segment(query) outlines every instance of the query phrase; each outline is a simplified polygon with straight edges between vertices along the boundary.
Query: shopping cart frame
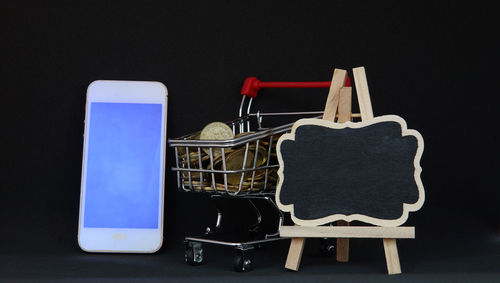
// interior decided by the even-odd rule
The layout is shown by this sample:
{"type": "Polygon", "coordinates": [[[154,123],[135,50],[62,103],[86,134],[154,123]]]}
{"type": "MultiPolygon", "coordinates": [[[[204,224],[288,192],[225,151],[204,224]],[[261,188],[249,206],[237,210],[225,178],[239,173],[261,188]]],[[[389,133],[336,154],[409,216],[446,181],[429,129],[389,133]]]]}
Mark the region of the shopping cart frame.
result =
{"type": "MultiPolygon", "coordinates": [[[[278,217],[275,232],[265,233],[263,237],[251,240],[241,241],[234,241],[220,240],[215,237],[221,230],[223,213],[218,206],[215,226],[206,228],[205,232],[198,236],[192,236],[185,237],[185,260],[187,264],[198,265],[204,262],[203,243],[234,247],[236,252],[233,265],[237,271],[247,271],[253,268],[253,259],[252,250],[263,244],[283,239],[279,237],[279,227],[283,224],[284,216],[275,203],[275,185],[269,182],[269,170],[278,169],[279,164],[270,164],[273,145],[275,137],[291,130],[293,123],[267,129],[262,126],[264,117],[283,116],[314,117],[321,118],[323,111],[287,112],[273,112],[263,113],[259,111],[251,113],[252,101],[257,97],[259,90],[263,88],[329,88],[332,82],[262,82],[255,77],[247,77],[241,91],[242,97],[237,118],[227,123],[236,134],[252,131],[252,124],[257,125],[257,132],[227,140],[203,140],[191,139],[189,138],[200,133],[193,133],[174,139],[168,139],[169,146],[174,148],[176,164],[172,169],[176,173],[178,188],[181,192],[208,193],[217,205],[219,199],[234,198],[246,199],[254,209],[257,221],[248,228],[249,232],[257,230],[262,222],[262,214],[254,202],[263,201],[271,207],[278,217]],[[245,146],[243,168],[236,170],[226,170],[226,150],[234,147],[245,146]],[[260,145],[267,143],[267,160],[265,164],[257,164],[257,158],[260,145]],[[265,170],[263,188],[258,189],[254,188],[255,180],[255,175],[258,170],[265,170]],[[228,182],[228,174],[242,174],[237,188],[230,189],[228,182]],[[202,153],[204,148],[209,150],[208,156],[210,168],[202,168],[202,153]],[[215,151],[220,150],[222,165],[222,169],[214,169],[215,151]],[[250,167],[244,168],[254,142],[255,144],[254,159],[250,167]],[[246,174],[252,174],[250,181],[250,189],[243,190],[243,185],[246,174]],[[216,185],[216,174],[223,177],[224,183],[222,189],[216,185]],[[204,176],[209,176],[210,185],[204,185],[204,176]],[[191,159],[191,153],[194,153],[192,159],[198,159],[194,163],[191,159]],[[195,178],[199,178],[199,184],[196,184],[195,178]]],[[[350,86],[350,81],[346,80],[346,86],[350,86]]],[[[324,247],[329,250],[333,248],[329,246],[324,247]]]]}

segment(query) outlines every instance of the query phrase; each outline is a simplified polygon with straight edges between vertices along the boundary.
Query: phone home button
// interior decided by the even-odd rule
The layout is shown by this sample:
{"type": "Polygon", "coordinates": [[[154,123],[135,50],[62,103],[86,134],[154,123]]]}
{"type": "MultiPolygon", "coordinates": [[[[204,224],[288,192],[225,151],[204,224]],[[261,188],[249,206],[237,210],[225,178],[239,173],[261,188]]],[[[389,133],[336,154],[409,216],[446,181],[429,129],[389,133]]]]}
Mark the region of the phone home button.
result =
{"type": "Polygon", "coordinates": [[[127,234],[116,232],[118,233],[114,233],[112,237],[113,237],[113,239],[118,241],[119,240],[125,240],[127,238],[127,234]]]}

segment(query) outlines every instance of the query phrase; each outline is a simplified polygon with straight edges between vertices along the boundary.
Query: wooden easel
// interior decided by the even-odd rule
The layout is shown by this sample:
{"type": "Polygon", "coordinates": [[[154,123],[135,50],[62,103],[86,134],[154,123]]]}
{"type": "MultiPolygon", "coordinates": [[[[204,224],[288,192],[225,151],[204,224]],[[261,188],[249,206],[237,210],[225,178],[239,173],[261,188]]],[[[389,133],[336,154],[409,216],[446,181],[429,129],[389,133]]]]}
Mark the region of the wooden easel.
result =
{"type": "MultiPolygon", "coordinates": [[[[381,238],[383,242],[387,266],[388,274],[399,274],[401,271],[397,247],[396,240],[402,238],[411,239],[415,238],[415,232],[414,227],[407,227],[349,226],[349,221],[338,220],[335,226],[280,226],[280,237],[292,237],[285,268],[296,271],[299,269],[302,254],[306,238],[337,238],[337,249],[336,260],[340,262],[348,262],[349,258],[349,238],[381,238]]],[[[346,70],[335,69],[326,104],[323,117],[324,120],[333,121],[337,115],[338,117],[337,123],[343,123],[351,120],[352,115],[351,110],[352,87],[344,87],[347,74],[346,70]]],[[[356,90],[362,122],[374,118],[364,67],[353,68],[353,73],[356,90]]]]}

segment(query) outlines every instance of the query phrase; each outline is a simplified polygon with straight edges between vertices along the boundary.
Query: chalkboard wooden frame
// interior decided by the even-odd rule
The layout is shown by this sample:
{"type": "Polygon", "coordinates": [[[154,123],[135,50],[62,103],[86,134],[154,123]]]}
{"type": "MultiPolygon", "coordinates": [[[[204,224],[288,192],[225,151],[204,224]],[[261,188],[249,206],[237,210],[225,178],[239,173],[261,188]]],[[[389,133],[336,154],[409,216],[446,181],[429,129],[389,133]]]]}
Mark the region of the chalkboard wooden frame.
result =
{"type": "MultiPolygon", "coordinates": [[[[306,239],[318,237],[330,237],[337,238],[336,260],[340,262],[349,262],[349,238],[378,238],[382,239],[386,261],[387,270],[388,274],[400,274],[401,270],[396,239],[415,239],[415,228],[401,226],[391,227],[369,226],[350,226],[350,222],[343,220],[337,220],[328,226],[313,226],[296,224],[295,226],[280,226],[280,237],[291,237],[289,249],[285,265],[286,269],[298,271],[306,239]]],[[[347,74],[345,70],[335,69],[322,120],[333,121],[326,124],[333,123],[338,111],[337,127],[348,127],[352,124],[338,124],[351,121],[351,87],[343,87],[347,74]]],[[[358,126],[366,125],[374,118],[368,86],[364,67],[353,68],[353,72],[362,123],[357,123],[358,126]]],[[[416,210],[421,207],[425,198],[425,194],[421,194],[417,187],[418,197],[412,209],[416,210]]],[[[373,185],[377,185],[377,180],[365,177],[360,179],[369,182],[364,188],[373,189],[373,185]]],[[[344,162],[351,162],[356,159],[350,157],[359,152],[350,150],[345,157],[344,162]]],[[[415,145],[416,141],[412,139],[413,147],[406,147],[412,155],[404,154],[402,156],[411,157],[416,150],[415,145]]],[[[322,156],[318,159],[327,161],[336,157],[339,153],[333,151],[329,158],[322,156]]],[[[311,184],[303,184],[301,179],[291,181],[295,185],[307,187],[311,184]]],[[[415,158],[419,167],[419,161],[423,151],[423,141],[421,144],[419,153],[415,158]]],[[[404,121],[399,124],[402,135],[408,130],[404,121]]],[[[283,208],[280,198],[282,181],[277,194],[277,204],[283,208]]],[[[407,181],[415,170],[401,175],[402,179],[407,181]]],[[[387,191],[380,191],[379,199],[385,199],[387,191]]],[[[385,137],[398,136],[399,132],[390,134],[385,137]]],[[[373,131],[365,138],[372,139],[373,131]]],[[[294,164],[301,164],[300,159],[296,159],[294,164]]],[[[313,216],[308,218],[317,219],[323,217],[313,216]]],[[[279,180],[284,180],[283,171],[279,180]]],[[[378,160],[379,156],[374,156],[372,160],[378,160]]],[[[358,203],[361,208],[366,206],[362,203],[358,203]]],[[[339,197],[340,200],[349,200],[344,197],[339,197]]],[[[309,170],[304,167],[296,170],[309,170]]],[[[301,146],[309,147],[309,144],[302,144],[301,146]]],[[[420,179],[421,190],[423,193],[423,187],[420,179]]],[[[292,133],[293,135],[299,126],[297,126],[292,133]]],[[[380,127],[375,132],[380,133],[380,127]]],[[[405,188],[408,183],[402,183],[405,188]]],[[[407,159],[404,163],[412,162],[407,159]]],[[[341,166],[338,170],[345,170],[341,166]]],[[[420,176],[421,167],[417,175],[420,176]]],[[[321,120],[313,120],[314,123],[321,120]]],[[[329,202],[325,206],[330,207],[329,202]]],[[[313,133],[313,137],[318,135],[313,133]]],[[[424,140],[420,136],[420,141],[424,140]]],[[[306,139],[306,143],[311,142],[306,139]]],[[[397,187],[402,186],[397,183],[397,187]]],[[[306,203],[311,201],[306,199],[306,203]]],[[[312,134],[308,133],[306,137],[312,134]]],[[[307,172],[310,174],[315,172],[307,172]]],[[[391,167],[397,169],[398,167],[391,167]]]]}
{"type": "Polygon", "coordinates": [[[290,212],[293,222],[302,226],[317,226],[341,220],[350,222],[356,220],[375,225],[386,227],[398,226],[406,222],[409,212],[418,211],[422,206],[425,199],[425,191],[420,176],[422,169],[420,165],[420,160],[423,153],[424,145],[422,136],[416,130],[408,129],[405,121],[401,117],[394,115],[381,116],[365,121],[355,123],[351,122],[340,123],[336,123],[329,121],[317,119],[301,119],[296,122],[293,127],[291,133],[283,135],[279,140],[277,144],[278,159],[280,164],[280,168],[278,172],[279,178],[276,193],[277,206],[283,211],[290,212]],[[402,136],[406,136],[410,135],[415,137],[417,141],[417,149],[413,163],[414,167],[414,177],[418,190],[418,199],[414,204],[403,203],[403,214],[397,219],[388,220],[371,217],[366,215],[358,214],[345,215],[343,214],[335,214],[316,219],[308,220],[298,218],[294,212],[294,204],[290,204],[286,205],[280,202],[280,196],[285,178],[283,173],[285,166],[281,152],[281,146],[284,140],[295,140],[295,132],[300,126],[313,125],[335,129],[354,128],[361,128],[383,122],[396,122],[401,126],[402,136]]]}

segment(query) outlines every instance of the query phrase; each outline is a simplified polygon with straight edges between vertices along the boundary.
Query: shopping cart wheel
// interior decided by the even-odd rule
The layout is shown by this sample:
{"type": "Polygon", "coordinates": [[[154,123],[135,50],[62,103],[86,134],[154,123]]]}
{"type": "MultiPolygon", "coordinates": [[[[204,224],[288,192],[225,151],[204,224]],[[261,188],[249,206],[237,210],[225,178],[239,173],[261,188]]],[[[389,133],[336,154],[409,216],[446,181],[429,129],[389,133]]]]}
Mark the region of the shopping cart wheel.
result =
{"type": "Polygon", "coordinates": [[[319,245],[320,251],[320,255],[325,257],[329,257],[334,255],[335,253],[335,248],[334,243],[335,239],[325,238],[320,238],[320,247],[319,245]]]}
{"type": "Polygon", "coordinates": [[[253,268],[253,247],[237,247],[235,250],[236,252],[234,260],[234,269],[239,272],[243,272],[252,270],[253,268]]]}
{"type": "Polygon", "coordinates": [[[198,265],[202,264],[204,259],[203,254],[203,250],[202,243],[196,242],[185,241],[185,262],[190,265],[198,265]]]}

